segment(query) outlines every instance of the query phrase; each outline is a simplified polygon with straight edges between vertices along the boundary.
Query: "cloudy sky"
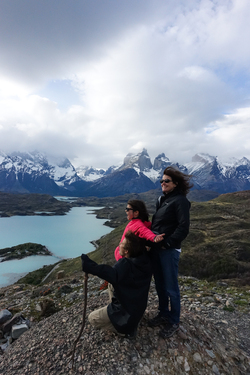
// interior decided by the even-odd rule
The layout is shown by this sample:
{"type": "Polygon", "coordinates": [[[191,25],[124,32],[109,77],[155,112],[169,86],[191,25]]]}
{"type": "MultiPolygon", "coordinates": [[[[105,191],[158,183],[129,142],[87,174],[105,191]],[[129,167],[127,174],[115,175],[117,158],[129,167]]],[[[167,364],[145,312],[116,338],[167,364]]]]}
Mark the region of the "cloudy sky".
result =
{"type": "Polygon", "coordinates": [[[5,152],[38,150],[52,155],[68,157],[75,166],[86,165],[105,168],[120,163],[128,153],[138,153],[145,147],[152,159],[162,152],[173,161],[189,162],[195,153],[202,152],[225,159],[232,157],[250,157],[250,0],[41,0],[0,0],[0,150],[5,152]]]}

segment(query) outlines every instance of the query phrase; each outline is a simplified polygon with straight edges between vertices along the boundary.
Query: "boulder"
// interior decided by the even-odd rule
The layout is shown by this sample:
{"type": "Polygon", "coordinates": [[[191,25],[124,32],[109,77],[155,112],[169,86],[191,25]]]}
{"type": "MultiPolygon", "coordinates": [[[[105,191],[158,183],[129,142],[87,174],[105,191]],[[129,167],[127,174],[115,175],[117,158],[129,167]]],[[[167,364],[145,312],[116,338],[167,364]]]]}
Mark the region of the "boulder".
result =
{"type": "Polygon", "coordinates": [[[11,336],[13,339],[17,339],[18,338],[25,332],[29,329],[28,325],[26,323],[22,323],[20,324],[16,324],[12,326],[11,332],[11,336]]]}
{"type": "Polygon", "coordinates": [[[12,314],[9,310],[5,309],[4,309],[0,311],[0,324],[2,324],[9,320],[10,318],[11,320],[12,314]]]}
{"type": "Polygon", "coordinates": [[[15,314],[12,318],[5,322],[2,326],[2,328],[1,328],[4,333],[10,332],[13,325],[15,324],[22,323],[24,319],[20,313],[16,313],[18,314],[15,314]]]}
{"type": "Polygon", "coordinates": [[[57,274],[57,279],[63,279],[65,277],[65,273],[64,270],[60,270],[62,271],[58,271],[57,274]]]}

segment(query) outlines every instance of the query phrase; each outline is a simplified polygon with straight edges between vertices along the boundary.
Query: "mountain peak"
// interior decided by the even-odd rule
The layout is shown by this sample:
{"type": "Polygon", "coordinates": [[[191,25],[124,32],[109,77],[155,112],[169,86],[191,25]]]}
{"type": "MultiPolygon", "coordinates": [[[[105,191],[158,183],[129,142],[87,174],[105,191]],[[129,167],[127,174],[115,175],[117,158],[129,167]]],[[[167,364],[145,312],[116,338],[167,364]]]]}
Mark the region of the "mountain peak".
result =
{"type": "Polygon", "coordinates": [[[199,154],[195,154],[192,158],[192,162],[198,162],[207,163],[211,163],[215,161],[216,159],[216,157],[210,155],[205,153],[197,153],[199,154]]]}
{"type": "Polygon", "coordinates": [[[81,166],[76,169],[66,157],[52,157],[36,151],[32,152],[16,152],[9,154],[0,151],[0,191],[10,192],[43,193],[55,195],[86,196],[95,196],[99,197],[112,196],[142,192],[158,188],[160,179],[166,167],[173,166],[184,172],[193,176],[194,188],[200,190],[204,189],[220,193],[225,193],[250,189],[250,161],[245,157],[238,159],[234,158],[227,162],[205,153],[198,153],[192,158],[192,162],[182,165],[167,158],[163,152],[155,158],[153,166],[146,148],[136,154],[130,153],[125,157],[122,165],[109,167],[106,171],[102,169],[81,166]]]}
{"type": "Polygon", "coordinates": [[[144,148],[141,152],[137,154],[133,154],[131,153],[127,154],[125,158],[124,159],[124,163],[121,168],[121,169],[130,168],[134,168],[139,169],[140,172],[151,169],[152,168],[152,164],[149,156],[146,149],[144,148]]]}

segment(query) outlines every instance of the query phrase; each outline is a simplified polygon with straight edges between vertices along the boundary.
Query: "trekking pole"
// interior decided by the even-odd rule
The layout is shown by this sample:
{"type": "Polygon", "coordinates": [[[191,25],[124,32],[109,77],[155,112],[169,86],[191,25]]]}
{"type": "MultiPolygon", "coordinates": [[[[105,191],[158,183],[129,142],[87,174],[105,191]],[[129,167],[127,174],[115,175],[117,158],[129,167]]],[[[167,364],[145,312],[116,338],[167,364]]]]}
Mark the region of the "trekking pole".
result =
{"type": "Polygon", "coordinates": [[[75,341],[73,349],[71,361],[72,361],[72,369],[74,365],[74,356],[77,342],[78,342],[82,334],[85,324],[86,317],[87,301],[87,287],[88,277],[88,273],[85,272],[84,277],[84,303],[83,316],[81,329],[77,338],[75,341]]]}

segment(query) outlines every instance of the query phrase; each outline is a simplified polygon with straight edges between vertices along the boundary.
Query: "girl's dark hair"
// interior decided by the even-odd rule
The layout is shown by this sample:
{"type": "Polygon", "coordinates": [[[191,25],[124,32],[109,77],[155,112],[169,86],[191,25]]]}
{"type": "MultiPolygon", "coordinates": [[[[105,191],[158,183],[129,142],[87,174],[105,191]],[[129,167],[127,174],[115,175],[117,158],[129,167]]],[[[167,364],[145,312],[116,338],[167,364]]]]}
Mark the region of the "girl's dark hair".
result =
{"type": "Polygon", "coordinates": [[[126,203],[129,204],[133,209],[133,211],[139,211],[139,215],[138,217],[142,222],[150,220],[149,219],[149,215],[146,206],[144,202],[140,200],[130,200],[126,203]]]}
{"type": "Polygon", "coordinates": [[[168,167],[164,170],[163,174],[171,177],[174,184],[176,184],[178,189],[185,195],[187,195],[192,187],[193,185],[190,181],[190,180],[192,177],[192,175],[188,175],[183,173],[176,169],[172,167],[168,167]]]}
{"type": "Polygon", "coordinates": [[[145,244],[146,244],[146,240],[137,236],[131,231],[127,231],[125,235],[126,241],[126,242],[124,245],[124,249],[128,251],[128,253],[129,257],[134,258],[139,256],[143,254],[144,251],[146,251],[145,244]]]}

